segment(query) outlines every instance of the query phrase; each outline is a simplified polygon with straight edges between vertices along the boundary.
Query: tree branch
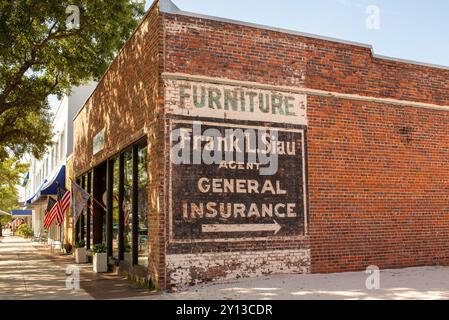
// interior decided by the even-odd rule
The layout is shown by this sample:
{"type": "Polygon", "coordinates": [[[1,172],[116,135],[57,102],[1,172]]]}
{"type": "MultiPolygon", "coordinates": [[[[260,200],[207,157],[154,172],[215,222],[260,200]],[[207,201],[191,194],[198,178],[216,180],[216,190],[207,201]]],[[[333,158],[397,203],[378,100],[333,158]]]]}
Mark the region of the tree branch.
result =
{"type": "Polygon", "coordinates": [[[36,56],[40,49],[41,49],[51,41],[54,40],[59,40],[73,36],[79,33],[80,29],[75,32],[68,32],[59,34],[59,30],[54,33],[52,33],[57,24],[57,20],[51,27],[47,36],[44,40],[39,43],[34,45],[32,49],[30,54],[30,58],[20,67],[18,71],[13,78],[0,95],[0,115],[4,113],[8,109],[4,106],[7,98],[12,91],[20,84],[24,75],[36,62],[36,56]]]}

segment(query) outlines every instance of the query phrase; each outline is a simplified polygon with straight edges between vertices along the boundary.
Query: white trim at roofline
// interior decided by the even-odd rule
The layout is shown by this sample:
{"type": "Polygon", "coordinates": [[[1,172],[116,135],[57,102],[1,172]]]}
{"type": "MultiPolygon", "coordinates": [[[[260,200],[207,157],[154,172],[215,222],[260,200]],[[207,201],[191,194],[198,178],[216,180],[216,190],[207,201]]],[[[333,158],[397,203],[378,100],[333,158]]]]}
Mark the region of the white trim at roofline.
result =
{"type": "Polygon", "coordinates": [[[443,69],[445,70],[449,70],[449,66],[446,66],[403,59],[381,55],[375,54],[374,49],[372,45],[329,37],[317,35],[286,29],[263,25],[259,24],[224,18],[183,11],[176,6],[171,0],[159,0],[159,10],[164,13],[170,14],[181,15],[202,19],[204,19],[245,26],[262,29],[299,36],[316,39],[338,43],[371,49],[371,53],[374,58],[382,60],[386,60],[403,63],[411,64],[419,66],[443,69]]]}

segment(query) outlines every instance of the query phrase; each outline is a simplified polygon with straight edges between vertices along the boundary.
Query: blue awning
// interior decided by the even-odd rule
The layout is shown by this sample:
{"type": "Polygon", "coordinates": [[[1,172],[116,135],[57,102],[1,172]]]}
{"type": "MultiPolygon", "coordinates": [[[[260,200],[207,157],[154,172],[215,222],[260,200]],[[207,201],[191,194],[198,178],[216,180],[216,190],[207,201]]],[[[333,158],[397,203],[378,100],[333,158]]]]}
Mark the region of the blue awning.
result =
{"type": "Polygon", "coordinates": [[[12,210],[11,213],[11,215],[15,217],[20,216],[32,216],[32,211],[30,210],[12,210]]]}
{"type": "Polygon", "coordinates": [[[40,195],[56,195],[58,190],[58,186],[60,185],[65,187],[66,179],[66,174],[65,165],[62,165],[57,168],[47,180],[47,181],[43,186],[41,192],[40,190],[40,195]]]}
{"type": "Polygon", "coordinates": [[[65,165],[61,165],[55,170],[54,170],[49,178],[44,180],[35,195],[26,201],[25,206],[32,204],[36,201],[42,196],[52,195],[56,195],[58,190],[58,185],[65,186],[66,174],[66,169],[65,165]]]}
{"type": "Polygon", "coordinates": [[[26,206],[33,203],[33,202],[39,198],[39,195],[42,189],[47,182],[47,180],[43,180],[45,181],[42,183],[38,189],[38,190],[32,197],[27,200],[26,199],[25,206],[26,206]]]}

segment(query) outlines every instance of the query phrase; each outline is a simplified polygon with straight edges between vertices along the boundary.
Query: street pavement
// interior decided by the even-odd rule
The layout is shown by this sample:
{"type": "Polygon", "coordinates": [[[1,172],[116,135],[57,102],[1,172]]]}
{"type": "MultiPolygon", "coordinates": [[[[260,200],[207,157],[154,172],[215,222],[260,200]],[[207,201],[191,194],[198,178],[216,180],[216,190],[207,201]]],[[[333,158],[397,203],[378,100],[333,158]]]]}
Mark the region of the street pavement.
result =
{"type": "Polygon", "coordinates": [[[114,274],[106,274],[98,275],[93,273],[91,265],[75,265],[73,257],[51,252],[48,246],[20,238],[11,236],[7,232],[4,237],[0,239],[0,300],[57,300],[128,299],[135,297],[141,297],[155,295],[148,290],[137,288],[136,284],[124,278],[114,274]],[[79,288],[74,287],[72,279],[76,276],[75,267],[79,272],[79,288]]]}
{"type": "Polygon", "coordinates": [[[56,255],[49,250],[48,246],[8,235],[0,239],[0,300],[40,299],[45,300],[90,300],[94,299],[133,300],[276,300],[322,300],[326,299],[339,300],[354,300],[377,299],[385,300],[428,299],[449,299],[449,267],[429,267],[394,270],[381,270],[378,290],[368,290],[366,284],[369,275],[364,272],[358,272],[323,275],[276,275],[254,279],[246,279],[196,286],[169,293],[158,293],[138,288],[133,282],[114,274],[97,275],[92,272],[92,266],[88,264],[79,266],[74,265],[74,258],[64,255],[56,255]],[[78,266],[80,273],[80,287],[77,291],[66,287],[67,270],[78,266]]]}
{"type": "Polygon", "coordinates": [[[449,299],[449,267],[426,267],[422,268],[411,268],[395,270],[381,270],[380,275],[379,290],[368,290],[366,284],[369,275],[364,272],[343,273],[324,275],[320,274],[298,275],[281,275],[252,279],[242,279],[235,281],[229,281],[217,284],[211,284],[189,288],[175,293],[164,294],[157,299],[180,300],[282,300],[445,300],[449,299]]]}

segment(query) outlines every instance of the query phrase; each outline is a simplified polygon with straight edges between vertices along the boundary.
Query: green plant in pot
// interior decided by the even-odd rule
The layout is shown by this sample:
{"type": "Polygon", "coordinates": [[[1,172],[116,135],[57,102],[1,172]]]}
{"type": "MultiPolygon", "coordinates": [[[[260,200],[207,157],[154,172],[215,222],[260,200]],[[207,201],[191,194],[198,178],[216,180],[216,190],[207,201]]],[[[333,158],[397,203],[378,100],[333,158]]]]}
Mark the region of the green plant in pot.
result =
{"type": "Polygon", "coordinates": [[[92,253],[93,252],[95,254],[102,253],[106,253],[106,246],[103,244],[97,244],[93,245],[92,253]]]}
{"type": "Polygon", "coordinates": [[[106,273],[108,270],[108,262],[106,250],[107,249],[105,245],[103,244],[95,244],[92,249],[93,255],[93,271],[96,273],[106,273]]]}
{"type": "Polygon", "coordinates": [[[85,248],[86,244],[84,240],[80,240],[75,243],[75,248],[85,248]]]}

